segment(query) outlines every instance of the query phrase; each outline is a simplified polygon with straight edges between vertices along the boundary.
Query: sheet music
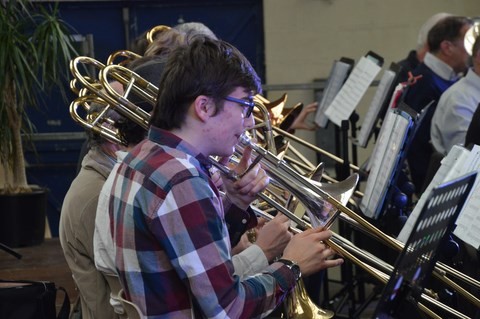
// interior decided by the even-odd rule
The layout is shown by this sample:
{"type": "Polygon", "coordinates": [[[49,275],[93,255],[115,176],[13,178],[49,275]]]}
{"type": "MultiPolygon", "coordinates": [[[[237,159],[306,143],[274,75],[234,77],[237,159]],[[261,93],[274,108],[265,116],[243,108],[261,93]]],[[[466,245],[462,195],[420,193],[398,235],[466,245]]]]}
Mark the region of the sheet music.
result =
{"type": "Polygon", "coordinates": [[[351,68],[351,64],[340,61],[335,61],[329,75],[325,90],[324,90],[321,101],[319,103],[315,117],[314,122],[320,127],[325,128],[328,122],[328,118],[325,114],[325,111],[328,105],[330,105],[333,100],[340,90],[344,83],[346,79],[351,68]]]}
{"type": "Polygon", "coordinates": [[[332,102],[325,111],[325,115],[334,123],[339,127],[341,124],[342,120],[348,120],[351,114],[358,104],[372,82],[381,69],[374,61],[366,57],[362,57],[353,70],[345,83],[332,102]]]}
{"type": "MultiPolygon", "coordinates": [[[[480,178],[477,178],[468,198],[456,222],[457,226],[454,231],[454,235],[477,249],[480,248],[480,214],[478,213],[480,210],[480,178]]],[[[466,171],[478,171],[480,168],[480,146],[475,145],[468,158],[466,164],[466,171]]]]}
{"type": "Polygon", "coordinates": [[[357,145],[362,147],[366,147],[367,142],[377,118],[381,108],[386,98],[390,87],[396,75],[396,73],[390,70],[386,70],[383,74],[371,103],[369,107],[364,120],[361,126],[361,129],[358,136],[358,140],[357,145]]]}
{"type": "Polygon", "coordinates": [[[376,153],[372,158],[372,168],[368,178],[365,192],[360,207],[366,216],[374,218],[378,217],[379,211],[383,204],[386,193],[394,172],[393,171],[397,163],[400,151],[403,147],[407,131],[410,125],[411,121],[401,114],[397,113],[392,110],[387,115],[386,121],[382,126],[382,132],[381,137],[377,143],[376,153]]]}
{"type": "MultiPolygon", "coordinates": [[[[382,140],[385,139],[385,135],[387,136],[391,133],[387,130],[381,128],[379,134],[377,141],[374,145],[374,147],[370,156],[367,160],[365,166],[365,170],[369,172],[373,171],[372,170],[372,163],[376,161],[372,158],[379,155],[375,155],[378,151],[379,145],[382,145],[382,143],[386,143],[382,140]]],[[[389,118],[394,115],[393,109],[388,108],[383,122],[386,123],[393,120],[393,118],[389,118]]],[[[382,128],[386,125],[386,127],[392,127],[393,123],[387,123],[389,124],[382,124],[382,128]]]]}
{"type": "Polygon", "coordinates": [[[397,238],[401,242],[405,243],[408,238],[413,227],[426,201],[429,197],[432,189],[445,182],[446,181],[456,178],[464,174],[464,164],[469,156],[470,155],[470,151],[458,145],[454,145],[450,151],[444,159],[442,159],[440,168],[437,171],[431,182],[421,196],[414,208],[397,238]]]}
{"type": "Polygon", "coordinates": [[[468,165],[466,167],[466,172],[477,170],[480,168],[480,146],[478,145],[474,145],[474,146],[470,152],[470,155],[467,162],[468,165]]]}
{"type": "MultiPolygon", "coordinates": [[[[397,107],[398,102],[399,98],[402,93],[404,89],[404,88],[402,84],[398,84],[395,88],[395,89],[389,102],[389,105],[387,109],[387,114],[384,116],[387,117],[388,113],[389,115],[390,110],[397,107]]],[[[371,169],[371,162],[370,157],[366,162],[365,169],[368,171],[372,170],[371,169]]],[[[375,150],[378,144],[378,141],[374,146],[374,148],[371,154],[375,153],[375,150]]]]}
{"type": "Polygon", "coordinates": [[[388,141],[389,130],[383,128],[389,128],[393,127],[395,118],[393,111],[389,111],[386,116],[384,123],[380,132],[379,137],[370,157],[368,163],[367,171],[369,171],[369,174],[365,188],[364,195],[361,202],[360,207],[364,213],[364,214],[368,215],[366,211],[370,204],[370,196],[372,193],[374,185],[374,181],[376,180],[378,172],[378,164],[380,163],[386,148],[388,141]],[[377,164],[374,168],[374,164],[377,164]]]}

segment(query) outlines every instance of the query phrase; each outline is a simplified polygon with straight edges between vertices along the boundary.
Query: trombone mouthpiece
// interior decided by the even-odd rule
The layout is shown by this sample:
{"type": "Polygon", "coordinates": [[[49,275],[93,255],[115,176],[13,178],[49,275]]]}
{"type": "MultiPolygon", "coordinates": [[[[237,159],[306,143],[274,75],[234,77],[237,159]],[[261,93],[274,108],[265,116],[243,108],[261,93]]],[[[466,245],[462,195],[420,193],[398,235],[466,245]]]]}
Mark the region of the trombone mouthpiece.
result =
{"type": "Polygon", "coordinates": [[[251,141],[250,137],[248,137],[246,132],[243,132],[240,136],[238,142],[244,146],[248,146],[251,145],[251,141]]]}

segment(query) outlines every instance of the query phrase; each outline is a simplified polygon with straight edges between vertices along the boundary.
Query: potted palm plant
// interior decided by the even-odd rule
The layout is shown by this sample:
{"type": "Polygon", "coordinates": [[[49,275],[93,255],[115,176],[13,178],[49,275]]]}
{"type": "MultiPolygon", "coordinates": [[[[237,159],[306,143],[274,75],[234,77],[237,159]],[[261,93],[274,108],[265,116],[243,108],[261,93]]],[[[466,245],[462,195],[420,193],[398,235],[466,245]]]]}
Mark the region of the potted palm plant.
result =
{"type": "Polygon", "coordinates": [[[34,129],[27,115],[27,109],[31,107],[43,107],[46,95],[55,87],[63,88],[68,71],[68,63],[75,52],[69,26],[60,19],[58,4],[49,5],[31,2],[26,0],[1,0],[0,5],[0,201],[0,243],[16,247],[42,243],[44,236],[46,212],[46,190],[28,184],[23,149],[34,129]]]}

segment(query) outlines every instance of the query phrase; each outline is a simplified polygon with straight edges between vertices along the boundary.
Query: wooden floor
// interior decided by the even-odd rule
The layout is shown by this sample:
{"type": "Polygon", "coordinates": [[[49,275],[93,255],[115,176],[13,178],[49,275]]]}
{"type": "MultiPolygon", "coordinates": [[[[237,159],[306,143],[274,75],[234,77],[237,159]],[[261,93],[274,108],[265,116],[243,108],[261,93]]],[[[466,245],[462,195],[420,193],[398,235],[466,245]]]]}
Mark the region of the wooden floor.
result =
{"type": "MultiPolygon", "coordinates": [[[[67,291],[72,304],[78,294],[69,269],[64,257],[58,238],[47,238],[41,245],[14,249],[14,251],[22,255],[22,259],[18,259],[4,251],[0,249],[0,279],[7,280],[27,280],[52,281],[58,286],[64,287],[67,291]]],[[[57,309],[60,309],[63,299],[63,292],[57,293],[57,309]]],[[[331,285],[330,289],[332,296],[337,290],[336,285],[331,285]]]]}
{"type": "MultiPolygon", "coordinates": [[[[78,294],[69,269],[64,257],[58,238],[48,238],[41,245],[14,249],[18,253],[22,255],[22,259],[18,259],[4,251],[0,249],[0,279],[5,280],[19,280],[52,281],[58,286],[65,287],[72,304],[78,294]]],[[[63,292],[57,293],[57,309],[63,301],[63,292]]]]}

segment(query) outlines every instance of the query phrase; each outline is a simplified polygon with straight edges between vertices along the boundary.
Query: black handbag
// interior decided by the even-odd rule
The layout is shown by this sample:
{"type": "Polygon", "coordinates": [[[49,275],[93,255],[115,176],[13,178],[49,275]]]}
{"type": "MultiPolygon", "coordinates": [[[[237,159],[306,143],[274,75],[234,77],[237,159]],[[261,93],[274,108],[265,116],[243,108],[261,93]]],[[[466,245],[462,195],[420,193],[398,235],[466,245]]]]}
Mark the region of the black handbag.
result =
{"type": "Polygon", "coordinates": [[[45,281],[28,281],[24,280],[14,281],[0,280],[0,318],[5,319],[68,319],[70,310],[70,303],[68,295],[65,289],[61,287],[56,287],[53,282],[45,281]],[[58,289],[63,291],[65,296],[57,317],[56,304],[56,297],[58,289]]]}

